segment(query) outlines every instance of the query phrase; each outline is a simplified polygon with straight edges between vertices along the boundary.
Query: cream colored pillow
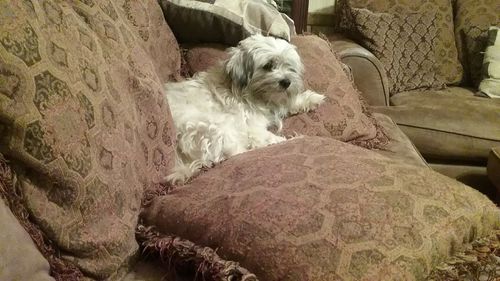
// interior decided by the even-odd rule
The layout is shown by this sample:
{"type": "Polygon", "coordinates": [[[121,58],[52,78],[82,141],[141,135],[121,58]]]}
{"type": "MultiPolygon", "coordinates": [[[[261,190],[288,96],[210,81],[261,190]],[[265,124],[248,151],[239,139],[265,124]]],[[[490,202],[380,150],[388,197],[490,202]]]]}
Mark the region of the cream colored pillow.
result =
{"type": "Polygon", "coordinates": [[[265,35],[278,37],[289,41],[291,35],[294,35],[294,28],[293,21],[287,16],[278,11],[275,1],[268,0],[159,0],[167,21],[174,33],[180,43],[220,43],[230,45],[235,45],[243,39],[253,34],[259,33],[265,35]]]}
{"type": "Polygon", "coordinates": [[[483,79],[479,86],[481,93],[491,98],[500,98],[500,27],[490,27],[489,31],[489,35],[488,44],[484,55],[483,68],[483,79]]]}

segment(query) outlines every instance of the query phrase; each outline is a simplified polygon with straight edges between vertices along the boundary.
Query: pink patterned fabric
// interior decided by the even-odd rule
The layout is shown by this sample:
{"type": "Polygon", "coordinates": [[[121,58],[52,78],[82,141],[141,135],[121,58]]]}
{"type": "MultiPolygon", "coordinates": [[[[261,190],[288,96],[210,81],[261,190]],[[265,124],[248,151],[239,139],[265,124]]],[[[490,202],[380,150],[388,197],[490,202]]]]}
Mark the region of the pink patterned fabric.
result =
{"type": "Polygon", "coordinates": [[[219,44],[201,44],[197,45],[189,45],[185,46],[187,51],[184,57],[187,65],[188,71],[191,76],[198,72],[204,71],[229,57],[226,51],[227,46],[219,44]]]}
{"type": "Polygon", "coordinates": [[[306,89],[311,89],[326,96],[326,102],[315,111],[290,117],[284,123],[284,133],[290,135],[297,133],[310,136],[331,137],[345,142],[352,141],[369,148],[380,146],[387,142],[386,136],[378,125],[376,120],[370,117],[370,114],[360,99],[360,94],[344,70],[343,65],[330,48],[328,42],[316,36],[297,36],[292,38],[292,44],[296,45],[297,49],[305,67],[304,84],[306,89]]]}
{"type": "MultiPolygon", "coordinates": [[[[88,276],[99,279],[105,279],[127,264],[138,250],[134,232],[144,187],[152,186],[165,176],[172,161],[174,132],[162,85],[165,81],[179,77],[180,59],[179,48],[172,33],[163,18],[161,10],[156,1],[109,0],[63,1],[12,1],[0,1],[0,82],[0,101],[0,152],[7,157],[16,173],[23,200],[31,215],[30,219],[42,229],[54,247],[64,250],[63,258],[75,264],[88,276]]],[[[18,194],[14,189],[7,194],[18,194]]]]}
{"type": "Polygon", "coordinates": [[[427,168],[403,164],[368,150],[327,138],[305,137],[235,156],[201,175],[190,184],[171,193],[155,199],[142,215],[147,224],[156,226],[162,231],[183,237],[199,244],[215,248],[222,257],[237,261],[252,272],[261,280],[271,281],[356,280],[423,280],[433,267],[466,242],[491,233],[491,228],[499,226],[499,211],[495,205],[479,192],[427,168]]]}

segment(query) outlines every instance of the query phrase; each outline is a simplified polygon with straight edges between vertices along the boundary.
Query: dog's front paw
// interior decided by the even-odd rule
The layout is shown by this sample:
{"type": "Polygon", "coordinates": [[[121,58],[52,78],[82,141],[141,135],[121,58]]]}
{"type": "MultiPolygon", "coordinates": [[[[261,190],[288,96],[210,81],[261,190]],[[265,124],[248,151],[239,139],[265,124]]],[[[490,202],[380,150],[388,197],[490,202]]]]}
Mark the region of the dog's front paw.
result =
{"type": "Polygon", "coordinates": [[[295,97],[291,104],[290,111],[288,111],[292,114],[295,114],[303,112],[307,112],[317,108],[320,105],[325,101],[326,97],[322,95],[310,90],[306,90],[306,91],[300,94],[295,97]]]}
{"type": "Polygon", "coordinates": [[[303,93],[306,97],[305,102],[306,106],[305,107],[305,111],[307,111],[315,109],[318,107],[325,101],[326,97],[323,95],[322,95],[310,90],[308,90],[303,93]]]}
{"type": "Polygon", "coordinates": [[[286,138],[281,136],[274,135],[269,138],[268,143],[270,145],[279,143],[283,142],[287,140],[286,138]]]}

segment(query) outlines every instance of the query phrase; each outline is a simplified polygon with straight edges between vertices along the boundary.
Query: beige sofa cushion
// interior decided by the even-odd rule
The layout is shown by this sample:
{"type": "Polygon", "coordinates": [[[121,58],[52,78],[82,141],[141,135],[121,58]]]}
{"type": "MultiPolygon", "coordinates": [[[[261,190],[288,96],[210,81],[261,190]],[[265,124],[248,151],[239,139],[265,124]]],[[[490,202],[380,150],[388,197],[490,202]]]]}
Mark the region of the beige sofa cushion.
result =
{"type": "Polygon", "coordinates": [[[208,1],[190,0],[161,0],[160,3],[164,12],[166,20],[172,29],[180,43],[220,43],[235,46],[237,43],[250,35],[258,33],[263,35],[279,37],[289,41],[295,30],[289,26],[284,14],[283,16],[272,3],[266,0],[212,0],[208,1]]]}
{"type": "MultiPolygon", "coordinates": [[[[457,49],[455,43],[455,37],[453,31],[454,24],[453,21],[453,8],[450,0],[436,0],[432,1],[424,0],[395,0],[391,1],[383,0],[336,0],[336,8],[338,15],[344,15],[348,11],[350,7],[359,8],[365,8],[375,12],[398,14],[418,13],[429,14],[437,13],[436,18],[436,22],[438,30],[438,39],[436,45],[436,60],[439,71],[439,73],[447,84],[457,84],[462,80],[463,70],[460,62],[457,57],[457,49]]],[[[350,26],[350,22],[340,22],[339,26],[350,26]]],[[[338,16],[340,21],[345,20],[345,16],[338,16]]]]}
{"type": "MultiPolygon", "coordinates": [[[[49,264],[38,250],[28,234],[11,212],[0,196],[0,222],[1,226],[0,235],[0,280],[11,281],[20,280],[55,281],[49,274],[49,264]]],[[[0,182],[0,189],[4,185],[0,182]]]]}
{"type": "Polygon", "coordinates": [[[488,30],[490,26],[500,26],[500,5],[498,0],[455,0],[455,31],[456,45],[458,46],[459,56],[464,68],[465,73],[464,77],[469,86],[477,87],[481,79],[481,72],[485,48],[486,48],[488,37],[488,30]]]}
{"type": "Polygon", "coordinates": [[[390,159],[368,150],[327,138],[305,137],[235,156],[196,178],[192,183],[167,195],[156,198],[143,214],[146,223],[157,226],[162,231],[185,237],[199,244],[217,248],[220,255],[238,262],[262,280],[270,281],[337,280],[423,280],[431,268],[468,242],[479,236],[488,235],[493,227],[498,226],[500,215],[498,208],[482,194],[426,167],[418,167],[390,159]]]}
{"type": "Polygon", "coordinates": [[[485,164],[491,147],[500,146],[500,100],[490,99],[474,96],[474,91],[463,88],[452,87],[445,90],[437,91],[420,91],[399,93],[391,98],[391,107],[377,107],[373,110],[389,115],[395,121],[410,138],[422,154],[428,159],[471,161],[485,164]]]}
{"type": "Polygon", "coordinates": [[[61,250],[63,259],[77,265],[88,277],[104,279],[114,274],[121,267],[126,267],[138,250],[135,232],[143,189],[155,184],[167,174],[171,158],[175,133],[172,129],[168,104],[164,98],[162,82],[179,75],[180,56],[175,38],[163,19],[161,9],[155,0],[141,1],[124,0],[114,1],[12,1],[0,1],[0,81],[8,81],[0,85],[0,153],[10,160],[17,175],[20,191],[9,190],[6,194],[19,194],[30,214],[30,219],[40,227],[53,247],[61,250]]]}

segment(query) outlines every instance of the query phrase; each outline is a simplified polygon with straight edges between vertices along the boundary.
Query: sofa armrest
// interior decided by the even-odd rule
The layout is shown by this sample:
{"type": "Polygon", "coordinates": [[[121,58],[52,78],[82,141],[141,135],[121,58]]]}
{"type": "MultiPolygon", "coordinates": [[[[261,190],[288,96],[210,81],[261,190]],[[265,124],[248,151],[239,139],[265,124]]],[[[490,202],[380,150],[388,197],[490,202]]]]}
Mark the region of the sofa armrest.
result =
{"type": "Polygon", "coordinates": [[[334,51],[336,51],[342,62],[350,67],[356,85],[369,105],[378,106],[389,106],[389,82],[382,64],[371,52],[353,41],[340,36],[341,35],[336,35],[329,37],[329,39],[334,51]]]}

